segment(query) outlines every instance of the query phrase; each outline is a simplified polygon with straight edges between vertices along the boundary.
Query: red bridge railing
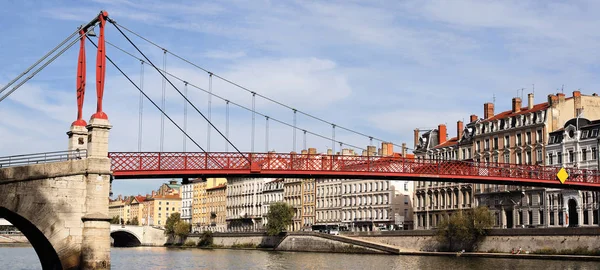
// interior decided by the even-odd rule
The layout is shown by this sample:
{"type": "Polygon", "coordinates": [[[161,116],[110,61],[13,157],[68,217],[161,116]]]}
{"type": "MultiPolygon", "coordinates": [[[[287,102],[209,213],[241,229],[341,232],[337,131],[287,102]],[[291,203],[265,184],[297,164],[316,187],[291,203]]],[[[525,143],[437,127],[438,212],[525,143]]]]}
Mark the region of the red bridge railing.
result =
{"type": "MultiPolygon", "coordinates": [[[[188,172],[214,174],[221,172],[225,175],[255,173],[253,174],[304,175],[324,175],[331,176],[340,175],[346,178],[355,174],[364,178],[369,175],[390,177],[399,176],[406,177],[468,179],[475,183],[477,179],[501,180],[528,183],[552,181],[558,183],[557,173],[561,168],[548,166],[474,162],[466,161],[422,160],[411,159],[394,156],[383,157],[379,156],[353,156],[310,154],[268,153],[224,153],[214,152],[210,153],[180,152],[113,152],[108,154],[112,161],[112,167],[115,177],[139,175],[171,175],[184,174],[188,172]]],[[[572,168],[566,168],[569,176],[565,184],[571,184],[600,185],[600,176],[597,170],[591,170],[572,168]]]]}

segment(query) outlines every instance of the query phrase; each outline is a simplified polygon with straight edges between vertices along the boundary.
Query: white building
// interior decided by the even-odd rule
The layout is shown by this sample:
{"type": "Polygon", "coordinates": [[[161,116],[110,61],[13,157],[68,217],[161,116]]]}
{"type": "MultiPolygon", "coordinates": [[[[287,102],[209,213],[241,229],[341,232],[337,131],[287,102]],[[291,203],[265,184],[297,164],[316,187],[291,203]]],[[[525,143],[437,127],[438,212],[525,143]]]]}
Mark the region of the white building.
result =
{"type": "Polygon", "coordinates": [[[263,209],[262,212],[263,216],[262,223],[264,227],[268,223],[267,214],[268,214],[270,205],[276,202],[284,202],[283,196],[284,188],[284,179],[277,179],[272,181],[271,181],[264,184],[262,196],[263,196],[262,205],[263,209]]]}
{"type": "MultiPolygon", "coordinates": [[[[548,166],[564,167],[572,173],[577,173],[577,169],[585,169],[598,170],[598,157],[600,120],[591,121],[584,118],[573,118],[565,123],[564,127],[554,132],[550,133],[548,144],[546,148],[548,166]]],[[[544,224],[549,227],[558,227],[593,226],[598,226],[599,196],[598,192],[572,190],[554,189],[547,189],[544,197],[546,202],[544,224]]]]}
{"type": "Polygon", "coordinates": [[[316,179],[316,217],[315,224],[318,226],[338,226],[342,225],[342,216],[341,212],[342,208],[342,179],[316,179]]]}
{"type": "Polygon", "coordinates": [[[181,187],[181,196],[182,200],[181,213],[181,220],[188,223],[192,224],[192,211],[193,191],[193,187],[192,183],[187,183],[189,184],[183,184],[181,187]]]}
{"type": "Polygon", "coordinates": [[[343,224],[351,231],[365,231],[399,229],[411,229],[413,213],[412,210],[412,196],[414,189],[411,181],[366,180],[345,180],[342,182],[341,211],[341,219],[343,224]]]}
{"type": "Polygon", "coordinates": [[[263,191],[265,183],[273,180],[274,179],[258,178],[230,178],[228,182],[226,204],[227,215],[226,213],[227,231],[258,231],[263,229],[262,221],[263,213],[263,191]]]}

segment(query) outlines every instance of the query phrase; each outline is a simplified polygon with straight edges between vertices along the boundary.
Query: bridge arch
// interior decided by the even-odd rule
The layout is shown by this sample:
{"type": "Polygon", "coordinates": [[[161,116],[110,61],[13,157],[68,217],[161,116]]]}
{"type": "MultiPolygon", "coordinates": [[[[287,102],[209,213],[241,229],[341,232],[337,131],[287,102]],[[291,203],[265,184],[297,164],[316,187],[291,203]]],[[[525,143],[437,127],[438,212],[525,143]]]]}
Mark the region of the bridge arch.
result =
{"type": "Polygon", "coordinates": [[[113,246],[116,247],[136,247],[141,245],[142,244],[140,238],[134,233],[130,231],[126,230],[115,230],[117,231],[112,231],[110,235],[112,237],[113,241],[113,246]]]}
{"type": "Polygon", "coordinates": [[[28,240],[36,252],[37,254],[43,269],[63,269],[60,259],[55,249],[46,237],[32,222],[20,215],[4,207],[0,207],[0,217],[4,218],[20,230],[28,240]]]}

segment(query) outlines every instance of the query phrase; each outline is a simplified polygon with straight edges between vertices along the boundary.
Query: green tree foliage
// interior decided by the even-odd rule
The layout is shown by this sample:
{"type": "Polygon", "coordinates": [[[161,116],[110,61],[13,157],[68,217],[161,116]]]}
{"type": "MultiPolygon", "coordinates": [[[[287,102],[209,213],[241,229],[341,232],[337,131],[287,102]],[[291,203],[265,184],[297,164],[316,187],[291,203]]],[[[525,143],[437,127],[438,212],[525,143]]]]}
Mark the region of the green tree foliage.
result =
{"type": "Polygon", "coordinates": [[[177,222],[174,227],[174,234],[182,238],[187,237],[191,230],[191,225],[188,223],[180,220],[180,221],[177,222]]]}
{"type": "Polygon", "coordinates": [[[213,233],[210,231],[204,231],[201,235],[198,244],[199,247],[208,247],[212,246],[213,242],[213,233]]]}
{"type": "Polygon", "coordinates": [[[286,203],[278,202],[271,205],[267,214],[267,221],[268,219],[267,228],[267,235],[276,235],[283,231],[286,227],[292,223],[293,216],[294,214],[294,210],[291,206],[286,203]]]}
{"type": "Polygon", "coordinates": [[[175,232],[175,227],[176,223],[180,221],[180,213],[176,212],[177,213],[172,213],[167,219],[165,223],[165,232],[164,230],[165,235],[173,235],[175,232]]]}
{"type": "Polygon", "coordinates": [[[134,217],[131,221],[131,225],[139,225],[139,221],[137,217],[134,217]]]}
{"type": "Polygon", "coordinates": [[[112,218],[110,222],[110,224],[120,224],[120,220],[121,220],[119,216],[118,215],[113,217],[112,218]]]}
{"type": "Polygon", "coordinates": [[[468,251],[472,251],[483,238],[488,230],[494,223],[493,217],[487,207],[476,207],[478,208],[456,212],[449,219],[444,219],[438,224],[436,238],[440,245],[440,250],[455,251],[465,250],[468,251]]]}

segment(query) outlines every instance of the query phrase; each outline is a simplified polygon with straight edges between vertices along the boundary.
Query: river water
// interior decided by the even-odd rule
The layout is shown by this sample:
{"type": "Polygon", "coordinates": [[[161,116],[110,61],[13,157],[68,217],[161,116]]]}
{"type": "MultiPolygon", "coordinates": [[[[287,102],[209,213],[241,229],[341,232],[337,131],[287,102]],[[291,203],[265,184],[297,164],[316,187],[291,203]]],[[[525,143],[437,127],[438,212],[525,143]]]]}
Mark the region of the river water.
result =
{"type": "MultiPolygon", "coordinates": [[[[154,247],[139,247],[137,248],[113,248],[111,251],[112,269],[142,270],[167,269],[445,269],[449,270],[470,269],[543,269],[547,270],[556,269],[600,269],[600,262],[545,260],[513,259],[474,258],[423,256],[375,255],[285,252],[281,252],[250,250],[235,250],[219,249],[213,250],[185,249],[154,247]]],[[[0,247],[0,269],[42,269],[34,250],[30,246],[16,247],[0,247]]]]}

